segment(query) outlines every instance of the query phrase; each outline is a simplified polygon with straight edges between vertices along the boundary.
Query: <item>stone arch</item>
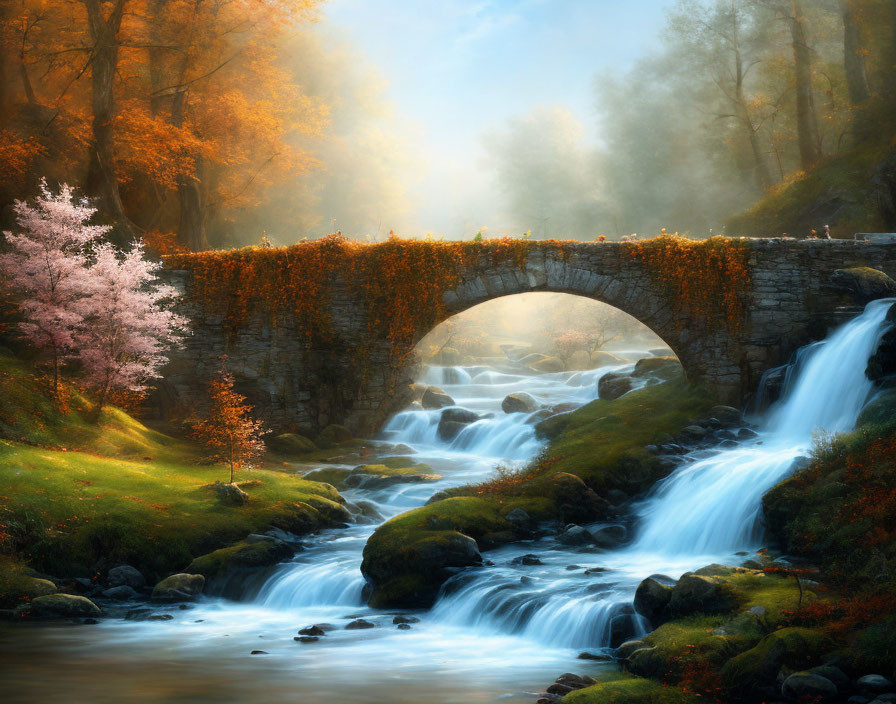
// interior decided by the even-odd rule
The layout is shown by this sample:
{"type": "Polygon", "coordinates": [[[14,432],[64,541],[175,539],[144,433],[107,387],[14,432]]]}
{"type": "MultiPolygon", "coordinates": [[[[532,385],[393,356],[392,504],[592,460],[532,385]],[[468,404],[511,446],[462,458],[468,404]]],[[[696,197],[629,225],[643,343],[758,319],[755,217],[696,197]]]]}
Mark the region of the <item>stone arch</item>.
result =
{"type": "Polygon", "coordinates": [[[540,292],[559,293],[578,296],[606,304],[633,317],[663,340],[680,360],[689,379],[702,379],[703,373],[698,360],[688,363],[690,332],[679,325],[665,292],[641,267],[623,265],[623,261],[608,263],[605,272],[595,271],[594,262],[571,257],[564,251],[537,250],[530,254],[522,268],[514,262],[479,262],[475,268],[465,273],[460,283],[443,295],[444,311],[435,324],[419,330],[414,345],[439,324],[464,311],[493,300],[523,293],[540,292]]]}
{"type": "MultiPolygon", "coordinates": [[[[634,317],[661,337],[677,355],[689,380],[701,384],[721,402],[739,406],[756,386],[764,370],[784,363],[799,346],[822,337],[831,325],[842,320],[843,294],[830,290],[831,275],[836,269],[869,265],[896,276],[896,246],[861,242],[776,239],[740,240],[747,253],[750,282],[742,301],[742,318],[729,327],[681,305],[625,243],[530,242],[525,249],[525,259],[496,257],[486,242],[477,256],[465,259],[455,286],[443,295],[441,306],[416,333],[418,340],[442,320],[485,301],[509,295],[537,291],[568,293],[601,301],[634,317]]],[[[338,275],[328,290],[335,337],[326,347],[309,347],[303,335],[288,321],[273,327],[261,315],[250,320],[235,341],[227,335],[225,317],[205,310],[187,295],[182,312],[193,321],[193,334],[166,369],[165,391],[172,406],[195,407],[205,393],[204,386],[222,353],[226,352],[247,384],[254,385],[258,411],[272,429],[301,429],[312,435],[331,422],[346,425],[359,436],[375,432],[386,418],[406,402],[399,390],[410,381],[408,369],[392,364],[394,344],[386,338],[365,339],[368,328],[364,302],[353,297],[338,275]],[[358,371],[351,344],[363,338],[369,362],[363,374],[358,371]]],[[[189,271],[174,270],[167,272],[172,282],[188,292],[192,284],[189,271]]]]}

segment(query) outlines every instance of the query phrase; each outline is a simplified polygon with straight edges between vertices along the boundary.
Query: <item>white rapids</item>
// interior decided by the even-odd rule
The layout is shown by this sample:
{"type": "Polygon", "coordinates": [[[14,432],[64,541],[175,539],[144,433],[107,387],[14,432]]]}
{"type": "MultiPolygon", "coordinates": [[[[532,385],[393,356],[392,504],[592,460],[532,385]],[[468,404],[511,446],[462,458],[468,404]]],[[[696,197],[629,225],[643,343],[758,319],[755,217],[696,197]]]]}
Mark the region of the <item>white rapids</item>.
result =
{"type": "MultiPolygon", "coordinates": [[[[810,452],[814,436],[851,430],[872,390],[863,369],[887,327],[884,318],[891,301],[878,301],[823,341],[804,349],[782,400],[768,410],[757,434],[729,448],[693,453],[637,507],[633,533],[625,547],[609,552],[561,546],[553,536],[511,545],[486,553],[489,564],[462,572],[447,583],[431,611],[417,613],[412,630],[396,630],[390,613],[374,611],[364,604],[364,583],[359,568],[362,550],[377,522],[328,531],[311,539],[293,561],[280,566],[259,589],[238,603],[209,598],[165,623],[104,622],[93,631],[102,634],[90,647],[155,662],[166,652],[166,667],[216,667],[226,682],[264,676],[268,691],[240,691],[239,701],[270,701],[275,693],[309,701],[373,702],[426,700],[439,704],[461,701],[531,701],[533,694],[572,664],[580,651],[608,648],[648,627],[630,607],[635,588],[644,577],[660,572],[674,577],[704,564],[742,559],[734,554],[761,546],[761,495],[793,471],[794,461],[810,452]],[[293,643],[295,629],[324,621],[337,629],[313,644],[293,643]],[[344,631],[347,622],[361,616],[378,627],[362,631],[344,631]],[[247,660],[251,648],[263,648],[266,658],[247,660]],[[521,564],[520,557],[534,552],[540,564],[521,564]]],[[[598,378],[609,371],[630,368],[631,364],[572,373],[528,374],[481,366],[428,367],[419,382],[441,386],[462,407],[484,416],[446,443],[437,434],[439,411],[407,410],[390,419],[380,439],[412,447],[413,461],[427,463],[444,478],[432,484],[410,484],[379,490],[352,489],[343,493],[349,502],[369,501],[384,520],[422,504],[437,490],[488,478],[497,464],[524,463],[543,449],[535,434],[532,414],[504,414],[499,406],[506,393],[527,391],[543,406],[575,407],[596,399],[598,378]]],[[[647,353],[622,355],[633,362],[647,353]]]]}

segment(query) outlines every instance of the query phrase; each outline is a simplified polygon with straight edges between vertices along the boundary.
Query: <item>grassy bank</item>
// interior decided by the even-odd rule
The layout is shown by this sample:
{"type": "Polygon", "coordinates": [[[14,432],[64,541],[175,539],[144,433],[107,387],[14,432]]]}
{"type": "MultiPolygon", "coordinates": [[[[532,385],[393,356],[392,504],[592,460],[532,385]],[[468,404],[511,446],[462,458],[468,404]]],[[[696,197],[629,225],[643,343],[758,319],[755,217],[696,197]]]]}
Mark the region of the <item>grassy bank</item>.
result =
{"type": "Polygon", "coordinates": [[[131,564],[153,579],[184,568],[196,557],[273,526],[301,534],[344,520],[339,494],[331,486],[278,471],[275,461],[237,476],[251,500],[241,507],[222,504],[211,485],[229,477],[222,467],[203,464],[201,447],[150,429],[120,409],[108,408],[95,420],[90,417],[90,401],[69,388],[62,408],[33,376],[28,365],[3,352],[0,356],[0,535],[5,558],[0,567],[0,591],[6,586],[5,606],[22,590],[22,565],[56,577],[91,576],[119,563],[131,564]]]}
{"type": "Polygon", "coordinates": [[[856,232],[882,231],[888,226],[881,211],[882,194],[880,180],[875,177],[882,167],[896,158],[891,145],[870,144],[832,157],[811,171],[777,186],[748,211],[731,217],[726,221],[726,232],[733,236],[779,236],[783,233],[804,238],[814,229],[820,232],[825,224],[831,225],[834,236],[849,238],[856,232]]]}

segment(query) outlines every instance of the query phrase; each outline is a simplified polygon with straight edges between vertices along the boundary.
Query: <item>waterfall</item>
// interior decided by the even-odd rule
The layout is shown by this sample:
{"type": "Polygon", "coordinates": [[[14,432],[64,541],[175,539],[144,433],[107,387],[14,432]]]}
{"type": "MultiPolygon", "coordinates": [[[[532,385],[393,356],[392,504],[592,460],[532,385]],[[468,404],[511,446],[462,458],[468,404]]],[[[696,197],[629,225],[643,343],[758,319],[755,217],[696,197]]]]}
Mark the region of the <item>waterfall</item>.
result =
{"type": "Polygon", "coordinates": [[[814,434],[844,432],[852,429],[873,388],[865,373],[867,362],[888,327],[885,317],[893,299],[871,302],[862,314],[833,333],[827,340],[803,348],[783,397],[768,413],[764,428],[750,445],[729,450],[680,468],[658,486],[640,512],[641,534],[633,549],[661,554],[716,553],[755,547],[760,538],[761,496],[791,472],[795,460],[810,452],[814,434]]]}

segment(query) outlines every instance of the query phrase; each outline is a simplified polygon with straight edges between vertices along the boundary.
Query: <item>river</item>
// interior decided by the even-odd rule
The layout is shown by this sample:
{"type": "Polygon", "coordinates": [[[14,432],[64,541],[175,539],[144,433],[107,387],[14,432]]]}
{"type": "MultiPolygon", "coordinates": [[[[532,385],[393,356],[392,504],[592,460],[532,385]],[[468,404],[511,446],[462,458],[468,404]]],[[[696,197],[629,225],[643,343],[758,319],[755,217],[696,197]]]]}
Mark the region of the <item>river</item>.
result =
{"type": "MultiPolygon", "coordinates": [[[[561,545],[552,535],[486,552],[487,564],[453,577],[431,610],[409,614],[420,620],[404,631],[391,622],[396,613],[369,610],[362,598],[361,553],[376,521],[314,536],[294,560],[279,567],[259,589],[249,589],[240,602],[208,597],[185,610],[163,609],[174,618],[159,623],[108,619],[95,626],[41,625],[0,629],[8,702],[64,698],[69,701],[260,702],[287,701],[372,704],[383,702],[529,702],[564,670],[595,675],[607,664],[576,658],[583,651],[609,654],[612,640],[640,633],[648,626],[630,607],[637,583],[657,572],[673,577],[712,562],[735,563],[761,547],[760,496],[790,472],[795,460],[810,451],[814,433],[849,431],[872,392],[864,367],[885,329],[884,317],[891,301],[877,301],[826,340],[803,350],[785,397],[760,420],[759,434],[732,447],[696,450],[636,508],[636,529],[625,547],[610,552],[561,545]],[[313,644],[293,641],[298,629],[316,623],[330,623],[336,628],[313,644]],[[344,630],[345,624],[360,617],[377,624],[370,630],[344,630]],[[541,564],[523,564],[519,557],[534,553],[541,564]]],[[[370,501],[384,520],[422,504],[438,490],[488,478],[497,464],[524,463],[541,450],[528,414],[504,414],[499,407],[506,393],[526,391],[544,405],[583,404],[597,397],[597,380],[605,373],[631,367],[627,364],[586,371],[528,375],[485,366],[424,368],[422,383],[440,385],[461,407],[492,416],[466,427],[452,442],[441,442],[436,432],[439,411],[409,410],[396,415],[385,427],[381,441],[412,447],[414,461],[428,464],[444,478],[435,483],[399,485],[379,490],[352,489],[343,492],[348,502],[370,501]]],[[[645,350],[616,351],[633,363],[645,350]]],[[[296,465],[300,473],[314,468],[296,465]]]]}

